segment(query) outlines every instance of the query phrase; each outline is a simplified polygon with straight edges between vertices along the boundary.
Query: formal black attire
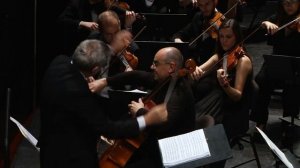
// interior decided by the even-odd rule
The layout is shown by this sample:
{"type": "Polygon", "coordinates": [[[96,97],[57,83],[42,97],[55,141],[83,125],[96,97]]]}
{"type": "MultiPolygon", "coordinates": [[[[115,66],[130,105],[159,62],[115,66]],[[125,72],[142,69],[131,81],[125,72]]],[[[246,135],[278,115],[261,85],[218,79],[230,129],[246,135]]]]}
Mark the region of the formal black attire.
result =
{"type": "MultiPolygon", "coordinates": [[[[161,162],[160,154],[158,148],[158,144],[157,139],[163,138],[180,134],[188,132],[194,130],[195,120],[194,105],[193,95],[188,83],[185,78],[179,78],[176,82],[175,86],[167,103],[168,121],[164,124],[153,127],[147,130],[148,137],[142,145],[129,162],[128,167],[136,167],[137,165],[141,166],[152,167],[162,167],[161,162]]],[[[152,89],[159,83],[154,80],[154,74],[149,72],[139,71],[131,71],[107,78],[108,86],[118,86],[128,84],[133,84],[142,86],[146,89],[152,89]]],[[[165,84],[159,92],[154,96],[152,100],[157,104],[163,103],[170,83],[165,84]]],[[[145,109],[140,109],[137,114],[145,112],[145,109]]]]}
{"type": "Polygon", "coordinates": [[[100,13],[106,10],[106,8],[103,0],[98,3],[94,4],[90,4],[88,0],[71,0],[67,6],[64,10],[60,15],[58,19],[58,23],[62,28],[64,34],[63,38],[64,44],[63,48],[64,54],[66,54],[71,55],[74,50],[79,43],[84,40],[90,35],[91,31],[86,29],[87,28],[81,28],[79,25],[80,21],[95,22],[97,21],[97,18],[100,13]]]}
{"type": "MultiPolygon", "coordinates": [[[[201,12],[197,12],[190,23],[182,29],[173,35],[172,39],[179,38],[183,41],[187,42],[191,42],[196,38],[204,31],[209,27],[208,20],[214,17],[216,13],[215,11],[211,17],[205,18],[201,12]]],[[[192,45],[190,48],[191,55],[198,64],[202,64],[208,60],[215,52],[216,44],[216,39],[213,39],[210,35],[206,38],[203,37],[205,36],[201,36],[195,43],[195,45],[192,45]]]]}
{"type": "MultiPolygon", "coordinates": [[[[228,96],[220,85],[216,76],[216,69],[210,76],[211,85],[207,91],[202,89],[195,93],[201,96],[195,104],[196,120],[204,115],[209,115],[214,117],[216,123],[223,123],[225,131],[229,140],[233,137],[239,134],[243,133],[248,130],[249,122],[249,113],[251,98],[252,87],[251,82],[253,79],[253,74],[252,72],[247,76],[242,96],[239,101],[234,101],[228,96]]],[[[236,67],[227,70],[228,78],[230,82],[230,86],[234,86],[236,75],[236,67]]],[[[216,67],[221,67],[221,63],[219,63],[220,65],[216,67]]]]}
{"type": "MultiPolygon", "coordinates": [[[[266,124],[268,119],[268,107],[271,97],[271,95],[274,89],[283,89],[282,99],[283,109],[283,116],[288,116],[292,114],[295,115],[299,113],[299,106],[297,100],[299,100],[299,95],[296,94],[299,93],[299,83],[298,85],[293,81],[286,80],[282,79],[275,79],[271,78],[267,72],[267,64],[268,63],[264,62],[260,70],[256,76],[255,79],[259,87],[259,91],[257,97],[257,102],[254,107],[251,117],[252,120],[260,124],[266,124]]],[[[300,42],[299,44],[300,38],[300,33],[296,30],[292,30],[289,35],[285,35],[285,29],[283,29],[273,34],[275,35],[270,35],[268,40],[268,44],[273,46],[273,54],[278,55],[283,55],[296,57],[300,57],[300,42]]],[[[277,17],[273,15],[270,19],[271,22],[279,25],[280,26],[294,19],[293,17],[289,18],[281,23],[277,23],[277,17]]]]}
{"type": "Polygon", "coordinates": [[[99,136],[103,135],[109,138],[117,138],[134,137],[139,134],[139,126],[135,118],[117,122],[110,121],[101,107],[95,96],[89,89],[88,84],[83,75],[67,56],[62,55],[55,58],[46,72],[43,80],[41,94],[41,130],[39,142],[41,150],[41,167],[44,168],[77,168],[94,168],[98,167],[96,146],[99,136]]]}

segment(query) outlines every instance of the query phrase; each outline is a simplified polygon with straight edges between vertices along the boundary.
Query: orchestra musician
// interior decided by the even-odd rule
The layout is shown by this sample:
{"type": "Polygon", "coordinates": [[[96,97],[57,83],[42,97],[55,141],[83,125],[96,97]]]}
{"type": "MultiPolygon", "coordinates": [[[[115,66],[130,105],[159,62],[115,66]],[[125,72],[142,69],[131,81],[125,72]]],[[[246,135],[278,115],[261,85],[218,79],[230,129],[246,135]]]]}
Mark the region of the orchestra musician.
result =
{"type": "MultiPolygon", "coordinates": [[[[62,12],[58,18],[58,24],[61,28],[63,32],[64,49],[63,53],[70,55],[72,55],[72,53],[80,42],[88,38],[90,35],[98,32],[98,28],[99,26],[97,22],[97,18],[99,14],[109,9],[114,11],[120,15],[127,15],[132,16],[133,11],[127,11],[114,6],[111,8],[111,1],[107,0],[71,0],[64,10],[62,12]]],[[[126,24],[122,24],[123,27],[126,24]]]]}
{"type": "MultiPolygon", "coordinates": [[[[98,28],[99,32],[96,34],[90,36],[89,38],[92,39],[97,39],[102,41],[109,45],[110,45],[113,39],[118,32],[121,31],[121,24],[120,20],[118,16],[114,11],[108,10],[100,13],[97,20],[98,28]]],[[[129,71],[133,70],[133,68],[130,64],[130,62],[125,63],[125,65],[122,63],[120,59],[115,59],[113,58],[109,60],[114,62],[110,62],[110,63],[109,71],[108,72],[110,76],[118,73],[122,70],[129,71]]],[[[136,21],[136,14],[133,12],[128,12],[128,15],[126,15],[125,20],[125,25],[126,29],[130,31],[133,23],[136,21]]],[[[126,50],[134,54],[134,52],[138,50],[138,46],[133,41],[132,44],[130,39],[127,43],[129,45],[130,42],[130,47],[126,50]]],[[[115,51],[114,57],[118,55],[120,51],[115,51]]],[[[124,39],[119,39],[122,40],[124,39]]]]}
{"type": "MultiPolygon", "coordinates": [[[[167,121],[167,114],[164,104],[156,106],[149,110],[146,114],[133,118],[125,120],[113,121],[109,120],[107,116],[107,112],[102,109],[94,95],[90,90],[87,79],[100,71],[105,67],[108,58],[111,53],[111,49],[104,43],[98,40],[85,40],[78,45],[72,57],[64,55],[59,55],[53,60],[45,74],[42,86],[40,112],[41,110],[41,129],[39,143],[41,149],[40,158],[41,167],[46,168],[98,168],[98,158],[96,145],[99,136],[103,135],[109,138],[126,138],[138,136],[146,127],[167,121]]],[[[122,48],[123,44],[114,45],[122,48]]]]}
{"type": "MultiPolygon", "coordinates": [[[[300,24],[299,20],[290,25],[286,26],[279,30],[280,27],[293,20],[300,16],[300,0],[281,0],[279,4],[279,8],[277,13],[268,20],[262,22],[262,27],[265,28],[268,33],[268,44],[273,46],[273,50],[272,53],[276,55],[282,55],[298,57],[300,56],[300,42],[300,34],[299,30],[300,24]]],[[[291,85],[288,81],[277,79],[273,79],[269,78],[266,69],[266,63],[265,61],[255,78],[256,81],[259,86],[259,91],[257,99],[255,108],[253,110],[251,117],[253,120],[257,122],[257,126],[263,130],[266,130],[266,126],[268,119],[268,107],[273,90],[277,88],[279,89],[283,89],[282,99],[283,111],[283,116],[295,115],[299,113],[299,106],[297,102],[297,95],[299,92],[295,86],[291,85]]],[[[282,67],[283,69],[286,67],[282,67]]]]}
{"type": "MultiPolygon", "coordinates": [[[[124,54],[128,52],[135,54],[138,50],[138,47],[135,42],[130,42],[132,41],[132,37],[131,33],[127,33],[127,31],[121,29],[121,23],[119,17],[114,11],[108,10],[99,14],[97,22],[99,26],[98,28],[99,32],[90,36],[89,39],[97,39],[104,42],[115,49],[113,41],[120,41],[124,42],[126,49],[123,55],[119,53],[125,48],[121,48],[112,52],[115,52],[108,59],[107,68],[106,66],[102,73],[98,74],[95,78],[101,78],[111,76],[126,71],[131,71],[134,69],[128,60],[127,62],[124,54]],[[123,33],[124,31],[127,36],[118,36],[117,34],[123,33]],[[123,61],[120,60],[123,59],[123,61]],[[129,46],[131,47],[126,47],[129,46]]],[[[102,105],[103,108],[108,110],[119,111],[121,114],[122,106],[116,106],[112,105],[109,96],[108,91],[112,87],[107,87],[101,91],[97,93],[99,96],[99,101],[102,105]],[[114,109],[111,108],[114,107],[114,109]]],[[[126,15],[125,21],[125,25],[130,28],[136,19],[134,12],[133,15],[126,15]]],[[[119,113],[109,113],[111,119],[119,118],[119,113]]],[[[134,54],[132,59],[139,60],[134,54]]],[[[113,88],[116,89],[124,89],[124,86],[119,88],[113,88]]]]}
{"type": "Polygon", "coordinates": [[[196,121],[204,115],[209,115],[215,118],[215,123],[223,123],[229,141],[234,136],[244,131],[248,130],[248,111],[245,112],[245,105],[247,105],[251,86],[253,68],[252,67],[252,61],[248,54],[244,50],[240,43],[242,40],[242,34],[238,22],[233,19],[228,19],[223,22],[219,29],[219,34],[217,52],[205,63],[197,67],[195,71],[191,75],[192,78],[200,84],[202,79],[212,75],[209,91],[201,90],[194,91],[194,95],[200,95],[201,99],[196,100],[195,108],[196,114],[196,121]]]}
{"type": "MultiPolygon", "coordinates": [[[[137,84],[145,87],[145,89],[150,89],[156,93],[152,96],[151,101],[157,104],[166,103],[166,108],[168,115],[167,122],[150,128],[146,130],[147,137],[140,147],[133,155],[126,167],[151,167],[155,168],[162,167],[162,162],[160,156],[157,139],[176,135],[188,132],[194,130],[195,121],[194,102],[192,91],[186,78],[178,76],[178,73],[183,63],[183,57],[178,49],[171,47],[167,47],[159,50],[155,55],[151,68],[154,72],[138,71],[133,71],[121,73],[111,77],[96,80],[90,83],[89,85],[92,92],[100,91],[104,86],[116,86],[128,84],[137,84]],[[162,87],[159,89],[154,89],[158,86],[162,87]]],[[[132,101],[128,106],[133,116],[139,116],[143,114],[147,114],[149,109],[149,104],[140,99],[137,101],[132,101]]]]}
{"type": "Polygon", "coordinates": [[[218,28],[223,18],[223,17],[220,18],[221,13],[217,11],[216,7],[217,5],[217,0],[197,0],[198,8],[199,6],[200,11],[195,14],[191,22],[186,26],[173,35],[172,39],[176,42],[192,42],[196,45],[191,45],[190,49],[191,53],[191,57],[199,64],[202,64],[210,58],[210,56],[214,54],[216,45],[216,37],[213,36],[217,33],[218,28]],[[209,28],[211,24],[215,25],[211,27],[212,31],[206,29],[209,28]],[[199,38],[197,41],[193,42],[196,38],[199,38]],[[204,33],[200,38],[198,36],[202,34],[204,33]],[[203,31],[207,31],[205,34],[203,31]]]}

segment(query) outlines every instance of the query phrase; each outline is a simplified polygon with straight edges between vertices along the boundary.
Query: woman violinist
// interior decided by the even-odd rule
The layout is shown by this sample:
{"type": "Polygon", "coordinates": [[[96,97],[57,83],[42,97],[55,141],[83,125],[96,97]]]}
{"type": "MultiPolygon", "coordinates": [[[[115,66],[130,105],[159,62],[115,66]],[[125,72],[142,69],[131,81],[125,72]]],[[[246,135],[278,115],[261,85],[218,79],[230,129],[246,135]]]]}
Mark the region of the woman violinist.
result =
{"type": "MultiPolygon", "coordinates": [[[[269,35],[268,44],[273,45],[273,54],[278,55],[282,55],[300,57],[300,34],[299,29],[300,23],[298,17],[300,17],[300,0],[282,0],[279,5],[279,8],[277,14],[271,17],[269,20],[262,22],[262,27],[266,29],[269,35]],[[294,20],[295,20],[292,24],[285,26],[284,25],[294,20]]],[[[290,114],[297,114],[299,111],[297,106],[296,97],[295,93],[297,93],[296,88],[290,85],[287,85],[287,81],[283,80],[278,80],[270,79],[266,71],[266,63],[265,61],[259,72],[256,76],[255,79],[260,88],[255,108],[254,107],[253,112],[252,119],[257,122],[257,126],[264,130],[267,123],[268,117],[268,106],[270,101],[270,97],[272,92],[275,88],[283,88],[283,115],[286,116],[290,114]]],[[[283,69],[286,67],[282,67],[283,69]]]]}
{"type": "Polygon", "coordinates": [[[252,60],[243,49],[240,45],[242,40],[242,34],[238,22],[233,19],[229,19],[222,23],[219,29],[219,36],[217,44],[217,53],[214,55],[207,61],[203,64],[197,67],[195,72],[190,76],[200,84],[203,77],[209,75],[211,76],[211,83],[210,88],[206,88],[195,90],[195,95],[200,95],[201,98],[197,101],[195,106],[196,116],[196,120],[200,120],[205,115],[210,115],[214,117],[216,123],[223,123],[229,140],[231,137],[248,129],[248,117],[247,119],[248,112],[242,111],[247,103],[248,93],[250,89],[252,78],[252,60]],[[240,128],[242,129],[235,129],[240,128]]]}

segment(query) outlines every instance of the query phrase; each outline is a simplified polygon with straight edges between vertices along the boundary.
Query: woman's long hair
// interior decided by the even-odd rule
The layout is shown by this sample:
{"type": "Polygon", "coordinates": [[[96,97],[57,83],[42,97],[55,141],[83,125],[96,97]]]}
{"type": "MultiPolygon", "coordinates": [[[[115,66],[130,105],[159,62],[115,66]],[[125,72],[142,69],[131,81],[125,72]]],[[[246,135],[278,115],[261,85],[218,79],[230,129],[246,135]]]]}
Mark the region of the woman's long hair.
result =
{"type": "MultiPolygon", "coordinates": [[[[238,22],[236,20],[232,19],[228,19],[227,21],[227,19],[224,21],[223,22],[219,28],[219,33],[221,29],[228,28],[232,29],[236,39],[235,43],[233,47],[234,49],[235,47],[235,46],[241,42],[243,38],[243,35],[240,27],[238,22]]],[[[217,53],[219,57],[223,57],[223,55],[224,55],[226,51],[224,51],[221,45],[220,40],[220,33],[219,36],[217,43],[217,53]]]]}
{"type": "MultiPolygon", "coordinates": [[[[282,0],[278,3],[278,7],[276,17],[276,23],[274,24],[278,24],[276,25],[281,26],[291,21],[297,17],[300,13],[300,4],[299,4],[297,12],[293,15],[287,15],[287,14],[284,9],[283,4],[284,0],[282,0]]],[[[300,1],[298,0],[298,3],[300,3],[300,1]]]]}

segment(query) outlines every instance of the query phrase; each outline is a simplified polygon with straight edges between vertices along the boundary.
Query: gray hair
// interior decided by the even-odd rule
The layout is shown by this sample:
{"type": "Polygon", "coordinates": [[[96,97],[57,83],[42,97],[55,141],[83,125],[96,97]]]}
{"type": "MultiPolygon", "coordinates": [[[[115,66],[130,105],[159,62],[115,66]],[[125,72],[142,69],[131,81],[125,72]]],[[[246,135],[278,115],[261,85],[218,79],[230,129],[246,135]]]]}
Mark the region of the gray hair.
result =
{"type": "Polygon", "coordinates": [[[103,42],[98,40],[93,39],[89,39],[81,42],[77,47],[72,57],[73,61],[74,66],[75,65],[82,71],[90,72],[95,66],[105,67],[107,63],[107,58],[108,60],[111,55],[111,51],[107,45],[103,42]]]}
{"type": "Polygon", "coordinates": [[[166,55],[165,62],[169,62],[173,61],[175,62],[177,66],[176,65],[176,69],[180,69],[182,67],[183,63],[183,57],[180,51],[181,50],[176,49],[178,48],[172,47],[167,47],[166,50],[166,55]]]}

